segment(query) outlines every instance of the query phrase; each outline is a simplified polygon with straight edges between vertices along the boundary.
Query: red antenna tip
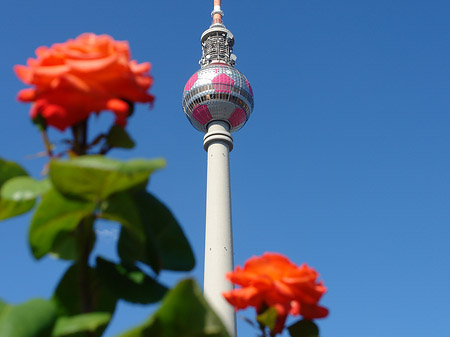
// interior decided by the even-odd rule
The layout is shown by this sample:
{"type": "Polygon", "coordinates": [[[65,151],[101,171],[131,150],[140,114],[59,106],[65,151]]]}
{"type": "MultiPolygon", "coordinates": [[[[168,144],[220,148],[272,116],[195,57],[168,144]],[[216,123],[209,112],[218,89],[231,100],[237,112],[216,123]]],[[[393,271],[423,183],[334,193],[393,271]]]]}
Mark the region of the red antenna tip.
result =
{"type": "Polygon", "coordinates": [[[213,19],[213,24],[220,23],[222,23],[222,19],[223,13],[221,10],[221,0],[214,0],[214,4],[213,19]]]}

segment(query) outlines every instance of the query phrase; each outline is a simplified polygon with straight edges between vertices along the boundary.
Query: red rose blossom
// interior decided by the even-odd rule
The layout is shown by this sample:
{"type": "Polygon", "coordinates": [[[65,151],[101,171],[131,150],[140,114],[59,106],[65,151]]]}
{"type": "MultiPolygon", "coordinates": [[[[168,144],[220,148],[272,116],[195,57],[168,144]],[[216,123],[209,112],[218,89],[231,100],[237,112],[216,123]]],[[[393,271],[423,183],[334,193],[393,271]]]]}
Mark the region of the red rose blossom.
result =
{"type": "Polygon", "coordinates": [[[151,66],[148,62],[140,64],[130,58],[130,51],[127,41],[116,41],[107,35],[97,35],[90,33],[86,33],[64,43],[53,44],[50,48],[43,46],[36,49],[36,59],[28,59],[27,66],[17,65],[13,68],[17,75],[24,83],[34,86],[19,92],[18,99],[23,102],[34,102],[30,112],[31,118],[36,119],[40,114],[45,120],[47,125],[51,125],[61,130],[74,125],[88,118],[90,114],[94,112],[98,113],[103,110],[111,110],[116,116],[115,123],[122,126],[126,125],[130,107],[129,103],[136,102],[149,103],[153,102],[154,97],[146,92],[152,84],[152,77],[148,74],[151,66]]]}
{"type": "Polygon", "coordinates": [[[254,306],[259,314],[265,307],[274,307],[279,313],[274,331],[278,333],[282,331],[288,314],[295,315],[301,315],[306,319],[322,318],[328,316],[328,310],[318,305],[319,300],[326,291],[323,283],[317,281],[318,275],[316,271],[305,264],[298,266],[281,254],[271,253],[266,253],[262,256],[249,258],[242,269],[239,265],[233,272],[227,273],[226,277],[234,284],[242,287],[223,294],[226,300],[238,310],[254,306]]]}

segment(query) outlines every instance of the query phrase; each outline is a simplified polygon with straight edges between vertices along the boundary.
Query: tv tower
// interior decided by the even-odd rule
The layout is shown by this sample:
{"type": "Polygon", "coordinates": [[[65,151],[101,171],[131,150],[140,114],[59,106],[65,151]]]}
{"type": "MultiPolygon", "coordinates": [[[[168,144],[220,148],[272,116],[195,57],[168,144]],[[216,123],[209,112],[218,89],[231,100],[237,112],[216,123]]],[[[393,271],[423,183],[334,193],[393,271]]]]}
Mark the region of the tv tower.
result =
{"type": "Polygon", "coordinates": [[[244,75],[234,68],[236,57],[233,53],[234,36],[224,25],[222,21],[223,14],[220,4],[220,0],[214,0],[214,9],[211,14],[213,21],[210,27],[201,35],[202,56],[199,62],[201,69],[194,73],[185,85],[182,104],[184,112],[193,126],[198,130],[205,133],[203,144],[208,156],[207,177],[206,227],[205,238],[204,285],[204,294],[208,301],[219,316],[232,336],[236,334],[236,323],[234,309],[222,296],[223,292],[232,290],[232,285],[225,277],[225,273],[234,269],[233,254],[229,158],[229,153],[233,148],[233,140],[231,133],[243,127],[252,112],[254,104],[253,97],[253,92],[249,82],[244,75]]]}

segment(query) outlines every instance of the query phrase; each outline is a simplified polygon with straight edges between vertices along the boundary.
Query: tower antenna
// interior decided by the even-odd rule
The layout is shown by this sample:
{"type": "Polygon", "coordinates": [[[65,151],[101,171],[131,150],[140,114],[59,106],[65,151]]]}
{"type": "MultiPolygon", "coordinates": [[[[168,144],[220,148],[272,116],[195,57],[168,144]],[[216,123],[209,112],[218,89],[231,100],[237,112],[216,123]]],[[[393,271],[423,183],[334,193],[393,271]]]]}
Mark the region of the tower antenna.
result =
{"type": "Polygon", "coordinates": [[[214,0],[214,9],[212,13],[211,14],[213,18],[213,24],[222,24],[222,18],[224,15],[224,14],[221,9],[221,1],[219,0],[214,0]]]}

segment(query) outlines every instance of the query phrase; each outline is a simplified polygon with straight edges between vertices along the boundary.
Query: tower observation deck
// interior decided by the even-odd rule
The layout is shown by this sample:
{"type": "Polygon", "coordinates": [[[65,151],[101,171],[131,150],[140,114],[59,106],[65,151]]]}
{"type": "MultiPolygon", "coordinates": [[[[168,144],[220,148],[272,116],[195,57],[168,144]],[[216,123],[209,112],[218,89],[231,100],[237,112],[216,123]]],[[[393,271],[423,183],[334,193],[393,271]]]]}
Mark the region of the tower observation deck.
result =
{"type": "Polygon", "coordinates": [[[212,121],[225,121],[229,126],[229,132],[238,131],[247,121],[253,109],[253,90],[247,78],[235,68],[236,57],[233,53],[234,35],[226,28],[222,22],[223,13],[220,9],[220,1],[216,0],[213,13],[213,24],[201,35],[202,55],[200,61],[201,69],[194,73],[185,85],[183,96],[183,108],[191,124],[197,129],[203,132],[207,132],[208,126],[212,121]]]}

